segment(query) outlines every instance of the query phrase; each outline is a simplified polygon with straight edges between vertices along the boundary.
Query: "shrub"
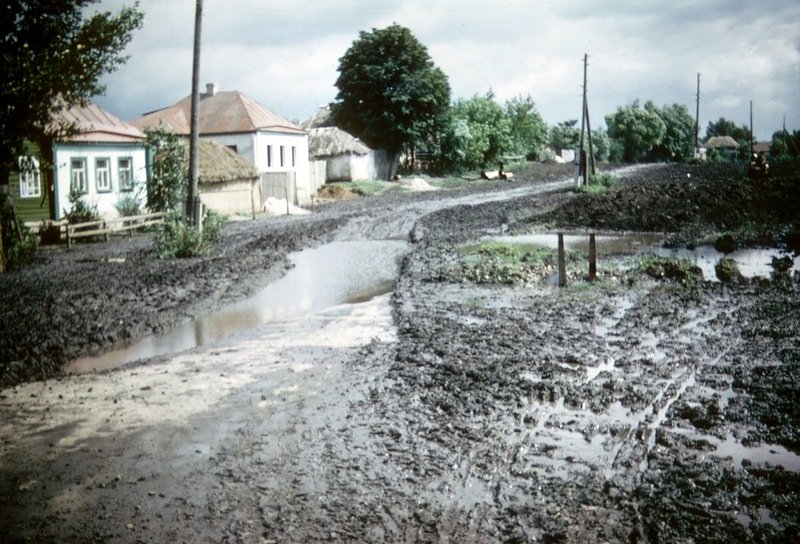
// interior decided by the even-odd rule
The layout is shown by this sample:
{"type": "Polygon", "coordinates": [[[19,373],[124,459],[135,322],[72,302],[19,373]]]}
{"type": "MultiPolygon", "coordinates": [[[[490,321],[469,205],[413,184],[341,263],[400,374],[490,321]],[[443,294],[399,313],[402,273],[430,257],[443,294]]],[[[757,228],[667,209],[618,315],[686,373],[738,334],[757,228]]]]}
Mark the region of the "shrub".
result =
{"type": "Polygon", "coordinates": [[[2,240],[0,240],[0,250],[3,254],[6,268],[10,269],[19,268],[29,263],[35,254],[38,246],[37,237],[23,224],[19,224],[15,221],[13,208],[7,194],[0,190],[0,224],[2,228],[2,240]],[[19,228],[19,237],[13,234],[17,227],[19,228]]]}
{"type": "Polygon", "coordinates": [[[76,188],[72,188],[69,194],[70,210],[63,213],[70,224],[75,224],[100,220],[101,218],[96,206],[87,204],[83,197],[83,193],[76,188]]]}
{"type": "Polygon", "coordinates": [[[207,211],[204,216],[202,233],[190,225],[178,212],[172,212],[156,232],[156,250],[159,257],[163,259],[172,258],[187,258],[205,255],[211,252],[218,240],[221,228],[224,223],[224,217],[212,211],[207,211]]]}
{"type": "Polygon", "coordinates": [[[131,195],[126,195],[119,200],[115,205],[115,207],[121,217],[127,217],[139,215],[141,214],[141,208],[139,200],[135,197],[131,195]]]}

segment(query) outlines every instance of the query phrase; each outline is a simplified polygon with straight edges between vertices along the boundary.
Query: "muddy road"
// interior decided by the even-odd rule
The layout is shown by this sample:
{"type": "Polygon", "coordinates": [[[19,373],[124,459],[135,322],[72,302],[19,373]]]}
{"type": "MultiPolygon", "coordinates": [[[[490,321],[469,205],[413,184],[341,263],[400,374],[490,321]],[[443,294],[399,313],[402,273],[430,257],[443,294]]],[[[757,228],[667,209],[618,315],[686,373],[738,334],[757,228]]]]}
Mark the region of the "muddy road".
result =
{"type": "MultiPolygon", "coordinates": [[[[627,170],[626,196],[581,201],[565,191],[559,173],[457,193],[398,196],[335,204],[309,216],[227,226],[225,248],[212,258],[167,266],[150,258],[147,237],[116,246],[102,244],[44,255],[27,274],[2,279],[3,287],[40,292],[18,296],[69,324],[72,310],[84,327],[92,313],[99,338],[89,342],[66,324],[54,336],[71,359],[119,342],[113,320],[133,314],[136,334],[171,326],[251,293],[284,273],[290,251],[331,241],[410,239],[392,291],[355,304],[337,304],[303,316],[255,325],[211,344],[100,373],[51,377],[59,358],[24,342],[4,364],[16,376],[27,375],[32,352],[49,380],[20,382],[6,372],[8,386],[0,392],[0,540],[11,542],[692,542],[797,542],[800,519],[800,415],[796,401],[800,384],[800,278],[791,272],[758,279],[682,282],[629,269],[613,255],[600,256],[600,282],[589,284],[573,269],[569,287],[560,289],[534,279],[508,283],[467,279],[460,273],[464,248],[487,235],[546,230],[556,225],[631,230],[646,217],[650,230],[679,232],[682,238],[724,230],[725,202],[695,209],[704,191],[715,193],[735,175],[712,168],[674,166],[627,170]],[[76,294],[78,279],[105,276],[113,263],[130,275],[108,299],[76,294]],[[48,288],[46,278],[61,269],[68,284],[48,288]],[[688,167],[695,187],[684,186],[688,167]],[[636,212],[645,201],[653,213],[636,212]]],[[[740,223],[758,217],[766,204],[758,201],[751,215],[740,210],[740,223]]],[[[775,222],[786,221],[778,206],[769,206],[775,222]]],[[[743,188],[739,203],[753,200],[743,188]]]]}

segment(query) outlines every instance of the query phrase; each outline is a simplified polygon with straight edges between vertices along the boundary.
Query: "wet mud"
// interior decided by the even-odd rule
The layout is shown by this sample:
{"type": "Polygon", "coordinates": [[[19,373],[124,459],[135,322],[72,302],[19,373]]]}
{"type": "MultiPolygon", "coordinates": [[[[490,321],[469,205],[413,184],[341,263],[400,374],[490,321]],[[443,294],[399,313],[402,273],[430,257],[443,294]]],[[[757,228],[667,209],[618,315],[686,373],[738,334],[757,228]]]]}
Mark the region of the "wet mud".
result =
{"type": "MultiPolygon", "coordinates": [[[[2,389],[3,437],[0,453],[0,525],[11,541],[414,542],[790,542],[800,537],[800,413],[797,408],[800,356],[800,277],[785,272],[768,279],[693,283],[606,268],[600,257],[600,282],[589,284],[577,273],[564,290],[539,282],[498,284],[464,281],[444,272],[458,264],[459,249],[486,236],[563,226],[599,227],[594,220],[566,220],[595,206],[606,230],[640,228],[645,220],[615,208],[614,199],[589,203],[562,191],[547,190],[498,200],[467,197],[452,207],[428,195],[365,205],[354,199],[316,215],[316,239],[391,238],[405,231],[413,242],[392,293],[361,304],[343,306],[288,323],[263,325],[214,345],[108,373],[70,377],[2,389]]],[[[684,165],[630,170],[625,183],[644,186],[648,195],[691,190],[672,186],[685,177],[684,165]]],[[[693,232],[715,233],[738,225],[712,222],[713,212],[691,212],[693,232]]],[[[693,178],[747,184],[731,169],[693,167],[693,178]]],[[[689,226],[663,207],[663,231],[689,226]]],[[[775,209],[762,224],[791,224],[792,218],[775,209]]],[[[764,211],[739,210],[744,222],[764,211]]],[[[268,230],[277,241],[286,224],[268,230]]]]}

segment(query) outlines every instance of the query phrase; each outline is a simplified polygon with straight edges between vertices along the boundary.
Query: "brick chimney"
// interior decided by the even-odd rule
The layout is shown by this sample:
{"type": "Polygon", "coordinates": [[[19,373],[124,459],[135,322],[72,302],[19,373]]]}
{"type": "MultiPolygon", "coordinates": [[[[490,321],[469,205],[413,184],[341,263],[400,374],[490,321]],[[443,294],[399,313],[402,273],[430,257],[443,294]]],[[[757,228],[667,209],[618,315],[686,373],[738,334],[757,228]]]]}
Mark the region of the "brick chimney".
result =
{"type": "Polygon", "coordinates": [[[204,93],[203,97],[213,97],[218,91],[218,85],[215,83],[207,83],[206,86],[206,93],[204,93]]]}

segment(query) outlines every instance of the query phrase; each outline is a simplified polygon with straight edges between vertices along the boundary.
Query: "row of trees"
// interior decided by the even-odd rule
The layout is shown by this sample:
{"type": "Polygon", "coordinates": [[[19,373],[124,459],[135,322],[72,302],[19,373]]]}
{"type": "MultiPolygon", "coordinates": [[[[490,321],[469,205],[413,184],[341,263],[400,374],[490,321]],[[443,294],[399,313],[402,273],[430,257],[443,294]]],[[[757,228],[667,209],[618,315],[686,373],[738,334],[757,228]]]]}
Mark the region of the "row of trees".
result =
{"type": "MultiPolygon", "coordinates": [[[[425,47],[404,27],[395,24],[385,29],[362,32],[340,60],[337,101],[333,105],[334,120],[337,125],[359,137],[370,146],[413,157],[415,151],[422,150],[432,155],[440,170],[458,170],[486,167],[509,155],[521,155],[531,158],[541,157],[544,149],[576,149],[580,135],[576,120],[567,120],[550,127],[545,124],[530,96],[517,96],[500,105],[492,92],[451,103],[449,83],[445,74],[434,65],[425,47]]],[[[638,99],[605,116],[606,129],[591,131],[596,160],[617,162],[662,161],[685,161],[694,158],[695,120],[684,104],[658,106],[651,101],[641,103],[638,99]]],[[[750,130],[722,118],[709,124],[704,137],[732,136],[744,152],[749,148],[750,130]]],[[[793,150],[782,133],[776,133],[772,153],[789,153],[793,150]]]]}

